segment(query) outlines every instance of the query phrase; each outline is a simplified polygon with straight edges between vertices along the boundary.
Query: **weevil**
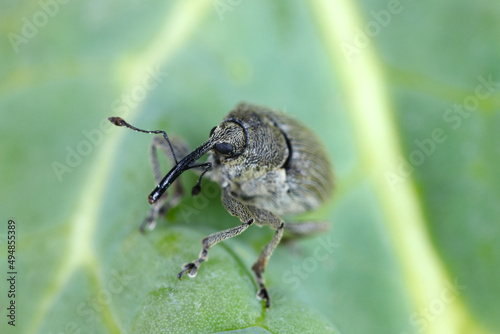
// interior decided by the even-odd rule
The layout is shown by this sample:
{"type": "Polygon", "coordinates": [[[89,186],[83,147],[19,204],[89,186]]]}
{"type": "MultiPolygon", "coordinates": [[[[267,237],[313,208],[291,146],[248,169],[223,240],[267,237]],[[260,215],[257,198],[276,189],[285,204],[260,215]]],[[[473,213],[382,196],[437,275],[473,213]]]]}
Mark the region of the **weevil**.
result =
{"type": "Polygon", "coordinates": [[[230,214],[239,218],[242,225],[209,235],[202,240],[202,249],[197,260],[184,264],[178,276],[179,280],[186,273],[191,277],[196,276],[201,264],[208,260],[208,251],[213,245],[242,233],[253,224],[260,226],[267,226],[275,230],[275,234],[262,251],[252,267],[258,285],[257,298],[265,300],[266,309],[270,307],[270,299],[263,276],[264,271],[271,255],[282,238],[284,230],[295,236],[303,236],[328,229],[328,224],[323,222],[305,222],[285,223],[281,216],[288,216],[302,213],[315,209],[331,196],[334,186],[332,166],[325,149],[312,130],[286,114],[264,107],[246,103],[240,103],[220,123],[211,130],[209,139],[190,153],[185,142],[170,140],[165,131],[157,130],[153,131],[136,128],[119,117],[109,117],[110,122],[118,126],[124,126],[136,131],[163,135],[154,137],[150,153],[155,177],[158,184],[148,197],[152,207],[149,214],[140,226],[141,231],[155,228],[157,217],[179,203],[183,191],[179,181],[175,183],[171,199],[167,201],[166,191],[183,172],[190,169],[198,170],[200,175],[196,184],[192,189],[192,195],[200,194],[202,177],[206,175],[222,187],[222,204],[230,214]],[[163,150],[175,166],[162,178],[157,157],[157,149],[163,150]],[[196,163],[205,153],[209,153],[205,163],[196,163]],[[179,161],[176,156],[185,156],[179,161]]]}

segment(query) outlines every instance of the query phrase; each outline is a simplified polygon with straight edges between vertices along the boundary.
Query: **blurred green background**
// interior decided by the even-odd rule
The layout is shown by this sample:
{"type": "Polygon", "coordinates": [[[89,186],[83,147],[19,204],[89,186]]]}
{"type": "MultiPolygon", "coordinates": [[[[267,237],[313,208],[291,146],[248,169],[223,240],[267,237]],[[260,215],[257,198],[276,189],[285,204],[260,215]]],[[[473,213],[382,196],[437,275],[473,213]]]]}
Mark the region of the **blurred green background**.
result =
{"type": "MultiPolygon", "coordinates": [[[[175,1],[0,1],[0,172],[1,252],[0,333],[80,333],[137,332],[210,333],[235,330],[239,333],[500,333],[500,293],[500,177],[498,171],[500,156],[500,7],[496,1],[346,1],[251,0],[175,1]],[[184,138],[193,148],[207,139],[210,130],[241,100],[281,109],[306,123],[326,144],[336,167],[337,185],[335,198],[317,212],[304,217],[331,221],[331,232],[276,249],[265,274],[273,305],[267,313],[255,296],[256,289],[250,266],[274,232],[253,226],[242,235],[215,246],[195,279],[176,280],[182,264],[197,257],[202,237],[239,224],[222,207],[216,185],[206,182],[202,195],[195,199],[188,196],[151,232],[141,236],[137,228],[149,209],[146,197],[155,185],[149,163],[148,148],[152,137],[107,125],[105,118],[120,115],[140,128],[163,129],[184,138]],[[16,222],[16,327],[8,326],[7,223],[10,218],[16,222]]],[[[187,192],[197,177],[188,172],[183,178],[187,192]]]]}

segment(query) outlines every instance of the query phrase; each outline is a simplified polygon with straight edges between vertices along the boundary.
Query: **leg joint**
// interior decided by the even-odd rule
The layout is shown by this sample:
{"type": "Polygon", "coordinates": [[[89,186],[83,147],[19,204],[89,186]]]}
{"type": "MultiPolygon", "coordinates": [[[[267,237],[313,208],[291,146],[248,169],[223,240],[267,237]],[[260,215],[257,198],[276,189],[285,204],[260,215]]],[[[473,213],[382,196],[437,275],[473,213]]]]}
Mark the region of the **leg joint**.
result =
{"type": "Polygon", "coordinates": [[[208,240],[209,242],[209,236],[204,238],[203,237],[202,242],[203,248],[208,250],[210,247],[208,240]]]}

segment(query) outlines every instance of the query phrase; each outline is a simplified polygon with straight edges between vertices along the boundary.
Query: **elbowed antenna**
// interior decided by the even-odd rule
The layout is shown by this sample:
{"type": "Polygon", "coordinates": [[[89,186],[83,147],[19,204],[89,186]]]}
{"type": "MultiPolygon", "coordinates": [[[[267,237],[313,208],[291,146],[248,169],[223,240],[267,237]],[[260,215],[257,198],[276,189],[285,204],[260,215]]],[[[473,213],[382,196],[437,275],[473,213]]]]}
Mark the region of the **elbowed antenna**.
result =
{"type": "MultiPolygon", "coordinates": [[[[210,139],[204,143],[184,158],[171,169],[160,182],[157,186],[151,193],[148,198],[149,203],[152,204],[156,203],[158,200],[173,182],[185,171],[191,168],[193,168],[192,163],[193,163],[200,158],[212,148],[213,144],[212,140],[210,139]]],[[[198,182],[198,187],[201,180],[201,176],[198,182]]],[[[208,165],[207,170],[212,166],[208,165]]]]}
{"type": "Polygon", "coordinates": [[[201,189],[200,185],[203,175],[212,167],[210,162],[198,165],[191,165],[213,147],[213,143],[211,138],[193,151],[179,162],[176,157],[173,148],[165,131],[159,130],[145,130],[137,128],[128,123],[120,117],[109,117],[108,120],[116,126],[124,126],[133,130],[145,133],[158,134],[162,134],[168,144],[174,158],[176,164],[165,176],[155,189],[151,193],[148,197],[149,204],[155,204],[158,200],[173,182],[185,171],[191,168],[198,167],[206,167],[192,191],[193,195],[197,195],[201,189]]]}
{"type": "Polygon", "coordinates": [[[176,164],[179,164],[172,146],[166,132],[162,130],[145,130],[137,128],[126,122],[126,121],[119,117],[109,117],[108,120],[115,125],[120,127],[124,126],[131,129],[135,131],[152,134],[162,134],[168,144],[176,164]]]}

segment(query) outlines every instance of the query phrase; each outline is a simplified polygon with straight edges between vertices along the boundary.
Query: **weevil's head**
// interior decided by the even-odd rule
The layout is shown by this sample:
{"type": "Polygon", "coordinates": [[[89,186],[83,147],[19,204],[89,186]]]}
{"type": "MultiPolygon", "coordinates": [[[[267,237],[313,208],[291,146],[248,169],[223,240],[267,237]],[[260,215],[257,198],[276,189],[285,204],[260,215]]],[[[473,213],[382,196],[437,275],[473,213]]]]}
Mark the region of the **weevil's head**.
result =
{"type": "Polygon", "coordinates": [[[216,155],[226,160],[236,159],[237,158],[244,153],[248,145],[249,139],[249,133],[245,125],[241,120],[235,119],[227,119],[219,125],[211,129],[209,142],[211,142],[211,148],[216,155]]]}
{"type": "Polygon", "coordinates": [[[288,140],[283,132],[269,114],[261,108],[252,104],[241,103],[231,112],[227,116],[221,124],[212,129],[210,136],[212,143],[213,160],[222,166],[221,174],[235,181],[248,180],[262,175],[270,170],[283,167],[286,163],[291,153],[288,140]]]}
{"type": "Polygon", "coordinates": [[[193,167],[198,159],[211,150],[222,159],[227,160],[235,159],[241,155],[246,149],[248,142],[248,132],[243,123],[238,120],[228,119],[212,129],[209,139],[185,157],[174,166],[152,192],[149,196],[149,201],[151,204],[155,203],[175,180],[185,171],[193,167]]]}

